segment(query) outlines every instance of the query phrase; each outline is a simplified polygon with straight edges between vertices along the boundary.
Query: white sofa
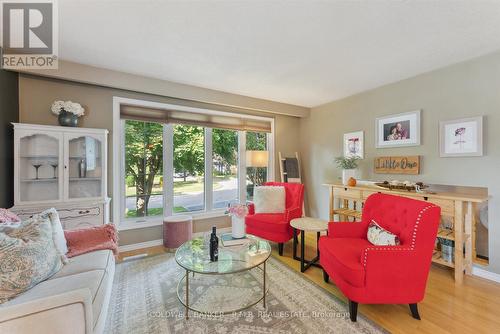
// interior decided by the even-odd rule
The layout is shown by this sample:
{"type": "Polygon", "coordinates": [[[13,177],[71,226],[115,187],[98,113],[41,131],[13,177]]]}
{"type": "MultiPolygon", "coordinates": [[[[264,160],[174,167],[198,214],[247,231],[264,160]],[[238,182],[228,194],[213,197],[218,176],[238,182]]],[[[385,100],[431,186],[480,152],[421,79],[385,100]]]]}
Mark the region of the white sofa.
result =
{"type": "Polygon", "coordinates": [[[0,305],[0,333],[19,334],[33,333],[42,334],[65,334],[69,333],[76,334],[100,334],[104,330],[111,293],[115,269],[115,260],[112,252],[108,250],[101,250],[70,258],[68,263],[54,276],[4,304],[0,305]]]}

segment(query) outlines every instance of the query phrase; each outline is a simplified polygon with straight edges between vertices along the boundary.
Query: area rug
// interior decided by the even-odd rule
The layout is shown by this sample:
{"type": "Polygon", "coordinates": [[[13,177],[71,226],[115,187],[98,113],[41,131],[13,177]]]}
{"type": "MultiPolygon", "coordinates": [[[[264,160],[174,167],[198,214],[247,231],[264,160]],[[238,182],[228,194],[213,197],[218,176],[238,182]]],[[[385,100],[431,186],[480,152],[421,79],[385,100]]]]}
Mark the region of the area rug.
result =
{"type": "MultiPolygon", "coordinates": [[[[257,333],[261,334],[278,333],[384,333],[387,332],[358,313],[358,320],[355,324],[350,321],[346,304],[330,293],[272,257],[267,261],[267,267],[269,292],[266,298],[267,304],[265,310],[261,302],[246,310],[226,315],[218,315],[216,308],[213,315],[200,315],[191,311],[189,320],[184,319],[184,309],[177,297],[177,284],[186,272],[178,266],[172,254],[164,254],[141,259],[126,261],[117,265],[116,272],[106,326],[105,333],[151,334],[162,333],[215,333],[220,334],[257,333]]],[[[193,292],[192,303],[213,303],[215,297],[224,300],[223,293],[215,296],[210,291],[217,286],[227,289],[229,294],[240,293],[244,302],[245,293],[240,291],[242,287],[252,289],[253,293],[260,293],[262,272],[253,268],[251,271],[229,276],[209,276],[196,275],[190,288],[193,292]]]]}

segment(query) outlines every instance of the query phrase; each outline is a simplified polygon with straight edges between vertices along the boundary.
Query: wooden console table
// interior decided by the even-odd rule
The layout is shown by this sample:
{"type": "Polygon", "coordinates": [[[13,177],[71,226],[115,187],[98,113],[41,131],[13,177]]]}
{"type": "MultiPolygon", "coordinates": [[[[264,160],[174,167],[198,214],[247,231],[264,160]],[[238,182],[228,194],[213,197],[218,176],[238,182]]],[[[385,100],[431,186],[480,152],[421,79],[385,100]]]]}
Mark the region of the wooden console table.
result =
{"type": "Polygon", "coordinates": [[[476,204],[488,201],[488,196],[448,192],[426,193],[420,193],[397,190],[391,190],[376,186],[362,185],[352,187],[334,183],[324,185],[329,187],[329,215],[330,221],[334,221],[334,216],[338,214],[341,221],[346,221],[350,218],[354,221],[361,219],[361,212],[364,201],[371,195],[375,193],[383,193],[407,197],[432,203],[441,207],[442,220],[451,222],[450,227],[444,228],[441,224],[438,233],[438,237],[455,241],[454,262],[448,262],[441,258],[440,250],[435,249],[432,261],[454,269],[455,282],[460,285],[463,281],[464,271],[466,275],[472,275],[472,264],[475,259],[475,226],[476,222],[475,211],[476,204]],[[339,207],[334,207],[337,198],[340,202],[339,207]]]}

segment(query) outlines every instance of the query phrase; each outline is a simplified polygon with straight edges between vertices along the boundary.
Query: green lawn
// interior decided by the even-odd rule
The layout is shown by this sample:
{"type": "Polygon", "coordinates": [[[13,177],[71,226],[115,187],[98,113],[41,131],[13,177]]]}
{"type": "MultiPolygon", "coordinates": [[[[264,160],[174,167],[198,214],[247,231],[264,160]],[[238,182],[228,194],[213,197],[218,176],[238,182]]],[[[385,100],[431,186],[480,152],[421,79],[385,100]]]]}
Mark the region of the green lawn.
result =
{"type": "MultiPolygon", "coordinates": [[[[184,195],[182,194],[201,192],[204,190],[203,178],[198,181],[174,181],[174,195],[184,195]]],[[[220,189],[222,186],[220,182],[228,180],[233,177],[237,177],[233,175],[234,176],[223,176],[225,177],[217,176],[214,177],[214,190],[220,189]]],[[[157,195],[162,194],[163,189],[159,181],[157,183],[155,180],[155,185],[152,190],[152,195],[157,195]]],[[[126,187],[126,197],[136,196],[136,187],[126,187]]]]}
{"type": "MultiPolygon", "coordinates": [[[[163,208],[153,208],[148,210],[148,215],[151,216],[162,216],[163,214],[163,208]]],[[[173,208],[174,213],[178,213],[189,212],[186,208],[179,206],[173,208]]],[[[126,215],[126,218],[132,218],[137,217],[137,210],[129,210],[126,215]]]]}

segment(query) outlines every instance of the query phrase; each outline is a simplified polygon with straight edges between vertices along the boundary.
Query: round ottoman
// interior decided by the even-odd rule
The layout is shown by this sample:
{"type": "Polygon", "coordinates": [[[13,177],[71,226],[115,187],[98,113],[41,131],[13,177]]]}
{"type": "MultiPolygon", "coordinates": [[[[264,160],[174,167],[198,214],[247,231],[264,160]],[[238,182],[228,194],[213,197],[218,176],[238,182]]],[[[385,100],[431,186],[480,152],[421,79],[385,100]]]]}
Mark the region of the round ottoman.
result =
{"type": "Polygon", "coordinates": [[[177,216],[164,217],[163,222],[163,243],[166,248],[177,248],[187,241],[192,239],[192,217],[185,215],[175,215],[177,216]]]}

